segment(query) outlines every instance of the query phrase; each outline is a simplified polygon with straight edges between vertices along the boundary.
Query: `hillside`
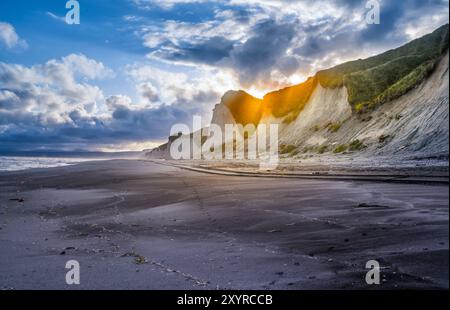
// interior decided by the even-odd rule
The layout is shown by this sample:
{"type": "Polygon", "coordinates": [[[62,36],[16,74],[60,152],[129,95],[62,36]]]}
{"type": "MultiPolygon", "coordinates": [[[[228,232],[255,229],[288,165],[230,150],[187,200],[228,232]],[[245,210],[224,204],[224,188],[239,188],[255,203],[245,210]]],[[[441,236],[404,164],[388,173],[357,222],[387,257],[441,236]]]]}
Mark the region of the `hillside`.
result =
{"type": "MultiPolygon", "coordinates": [[[[264,96],[260,106],[262,123],[280,123],[280,151],[288,156],[316,155],[327,154],[377,155],[402,154],[423,157],[448,157],[448,24],[429,34],[401,47],[367,59],[348,62],[327,70],[320,71],[304,83],[272,92],[264,96]]],[[[225,96],[221,104],[216,106],[216,110],[224,110],[228,103],[225,96]]],[[[215,112],[212,123],[224,123],[215,112]]],[[[235,110],[228,110],[233,118],[235,110]]]]}
{"type": "Polygon", "coordinates": [[[214,110],[212,122],[222,127],[227,123],[251,124],[266,123],[279,123],[280,152],[289,157],[306,157],[345,154],[353,157],[361,156],[368,157],[381,155],[420,158],[448,158],[448,90],[449,86],[448,73],[448,24],[431,33],[397,48],[373,57],[348,62],[320,72],[303,83],[268,93],[262,100],[255,98],[243,91],[228,91],[214,110]]]}

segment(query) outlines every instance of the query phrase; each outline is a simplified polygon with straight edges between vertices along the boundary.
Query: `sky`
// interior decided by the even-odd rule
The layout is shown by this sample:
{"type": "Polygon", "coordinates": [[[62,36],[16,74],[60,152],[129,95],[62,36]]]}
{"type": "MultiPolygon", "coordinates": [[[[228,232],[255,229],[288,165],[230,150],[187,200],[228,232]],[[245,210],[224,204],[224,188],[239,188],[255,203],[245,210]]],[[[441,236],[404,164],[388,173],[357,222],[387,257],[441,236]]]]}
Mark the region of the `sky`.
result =
{"type": "Polygon", "coordinates": [[[380,24],[366,24],[366,0],[158,0],[79,0],[80,12],[80,24],[66,24],[65,17],[68,11],[65,0],[1,0],[0,5],[0,152],[48,150],[69,151],[109,151],[140,150],[154,147],[166,140],[174,123],[192,124],[192,115],[201,115],[205,125],[210,122],[214,106],[226,91],[242,89],[257,97],[262,97],[266,92],[301,82],[318,71],[349,60],[368,57],[396,47],[430,32],[449,21],[449,0],[380,0],[380,24]]]}

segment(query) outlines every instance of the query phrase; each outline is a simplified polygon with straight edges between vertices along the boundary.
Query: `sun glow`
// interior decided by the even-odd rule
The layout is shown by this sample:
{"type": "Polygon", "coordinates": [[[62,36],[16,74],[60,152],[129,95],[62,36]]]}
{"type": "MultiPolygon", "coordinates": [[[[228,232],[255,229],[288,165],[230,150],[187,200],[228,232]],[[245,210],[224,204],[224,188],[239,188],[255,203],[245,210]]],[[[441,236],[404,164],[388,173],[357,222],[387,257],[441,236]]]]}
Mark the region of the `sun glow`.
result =
{"type": "Polygon", "coordinates": [[[166,141],[149,141],[145,142],[138,142],[126,143],[114,145],[106,145],[98,149],[98,151],[105,152],[115,152],[140,151],[152,149],[157,147],[164,143],[166,141]]]}
{"type": "Polygon", "coordinates": [[[261,89],[253,87],[249,89],[248,88],[247,92],[254,97],[259,98],[257,99],[262,99],[264,96],[268,91],[267,89],[261,89]]]}

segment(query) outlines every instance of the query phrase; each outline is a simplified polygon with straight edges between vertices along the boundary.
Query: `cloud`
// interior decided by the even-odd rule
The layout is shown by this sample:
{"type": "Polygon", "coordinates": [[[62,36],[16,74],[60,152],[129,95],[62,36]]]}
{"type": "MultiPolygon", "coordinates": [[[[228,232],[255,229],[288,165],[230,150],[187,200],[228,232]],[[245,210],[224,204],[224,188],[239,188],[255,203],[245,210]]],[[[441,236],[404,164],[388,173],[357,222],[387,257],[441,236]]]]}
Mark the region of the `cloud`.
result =
{"type": "Polygon", "coordinates": [[[138,90],[144,100],[149,103],[154,103],[160,101],[158,93],[156,88],[149,82],[143,82],[138,85],[138,90]]]}
{"type": "Polygon", "coordinates": [[[164,9],[170,9],[174,7],[175,5],[179,4],[200,3],[206,2],[208,0],[132,0],[135,5],[142,9],[150,9],[156,7],[160,7],[164,9]]]}
{"type": "MultiPolygon", "coordinates": [[[[270,2],[261,1],[249,2],[232,2],[237,7],[226,7],[226,9],[215,9],[214,18],[196,23],[190,22],[168,21],[159,26],[142,27],[141,30],[145,45],[150,48],[149,58],[173,64],[191,65],[195,66],[204,65],[225,70],[231,70],[240,82],[242,87],[248,89],[254,87],[279,87],[290,83],[289,78],[298,72],[305,56],[293,53],[306,38],[316,28],[320,28],[328,22],[338,18],[343,13],[327,15],[318,20],[314,20],[315,16],[306,14],[302,10],[285,12],[282,7],[295,5],[300,9],[308,8],[304,2],[282,2],[278,1],[270,2]],[[303,18],[310,22],[302,22],[303,18]]],[[[310,6],[316,8],[317,4],[311,0],[310,6]]],[[[331,31],[336,31],[342,27],[337,27],[331,31]]]]}
{"type": "Polygon", "coordinates": [[[29,67],[13,64],[8,64],[0,62],[0,78],[1,86],[0,90],[4,92],[13,93],[20,99],[17,104],[10,106],[10,110],[24,109],[27,111],[35,111],[43,114],[48,113],[53,117],[59,111],[63,111],[69,108],[77,108],[82,110],[87,114],[93,114],[99,112],[97,103],[103,99],[103,94],[100,88],[94,85],[87,83],[90,80],[101,79],[112,75],[112,71],[101,63],[88,58],[81,54],[71,54],[58,60],[54,59],[50,60],[44,64],[36,65],[29,67]]]}
{"type": "Polygon", "coordinates": [[[110,75],[112,71],[101,63],[95,61],[80,54],[71,54],[58,60],[52,59],[45,63],[28,67],[20,65],[0,62],[0,125],[2,129],[0,135],[0,142],[5,145],[11,145],[15,141],[17,147],[24,143],[32,143],[34,138],[36,143],[44,143],[50,139],[56,143],[59,139],[56,132],[62,128],[79,127],[78,120],[91,120],[82,126],[93,128],[93,127],[101,127],[98,117],[104,112],[101,105],[104,99],[103,91],[97,86],[88,83],[87,81],[103,78],[110,75]]]}
{"type": "Polygon", "coordinates": [[[122,95],[115,95],[108,97],[106,100],[106,104],[109,109],[109,110],[114,111],[119,108],[123,108],[122,107],[130,109],[132,105],[132,100],[128,96],[122,95]]]}
{"type": "Polygon", "coordinates": [[[7,90],[0,90],[0,109],[10,109],[19,104],[20,100],[20,99],[14,92],[7,90]]]}
{"type": "Polygon", "coordinates": [[[150,65],[137,63],[126,67],[127,74],[137,86],[138,91],[145,102],[150,103],[154,106],[161,105],[192,105],[198,107],[198,111],[203,113],[209,111],[220,99],[221,94],[230,84],[223,86],[224,75],[216,71],[212,72],[208,70],[196,72],[198,76],[190,76],[186,73],[181,73],[165,71],[150,65]]]}
{"type": "Polygon", "coordinates": [[[3,44],[7,49],[20,48],[24,49],[28,47],[26,41],[20,38],[15,29],[11,24],[4,22],[0,22],[0,44],[3,44]]]}
{"type": "MultiPolygon", "coordinates": [[[[167,72],[147,65],[138,64],[128,67],[128,77],[134,81],[141,96],[141,101],[133,102],[130,97],[120,94],[105,97],[101,88],[93,84],[96,80],[110,77],[112,71],[100,62],[80,54],[73,54],[57,59],[52,59],[44,63],[28,67],[23,65],[0,63],[0,150],[33,150],[39,148],[72,150],[78,148],[93,150],[107,146],[109,150],[114,145],[126,145],[130,143],[154,141],[166,139],[174,123],[191,123],[193,114],[200,115],[210,112],[215,103],[219,100],[221,94],[214,90],[213,82],[203,77],[190,82],[187,74],[167,72]]],[[[210,120],[205,118],[205,124],[210,120]]]]}
{"type": "Polygon", "coordinates": [[[68,67],[68,69],[77,74],[79,74],[83,77],[91,80],[98,79],[110,78],[114,77],[114,73],[111,69],[106,67],[103,63],[88,58],[82,54],[71,54],[62,58],[63,64],[68,67]]]}
{"type": "MultiPolygon", "coordinates": [[[[381,6],[381,25],[367,25],[365,21],[366,1],[358,0],[337,0],[331,1],[317,0],[256,0],[252,1],[230,0],[215,9],[214,16],[206,16],[199,21],[191,22],[172,20],[164,21],[158,24],[142,25],[139,32],[149,50],[149,57],[173,65],[203,65],[211,67],[232,70],[244,89],[279,87],[292,83],[300,74],[304,78],[318,70],[346,61],[370,56],[405,43],[411,39],[429,32],[448,21],[448,0],[421,1],[417,0],[395,1],[380,0],[381,6]]],[[[176,8],[170,8],[176,13],[176,8]]]]}
{"type": "Polygon", "coordinates": [[[250,38],[242,44],[237,45],[230,53],[230,65],[234,68],[239,68],[238,72],[240,82],[247,87],[259,80],[269,80],[271,72],[276,70],[282,72],[294,72],[299,67],[295,57],[287,55],[287,51],[291,45],[297,29],[290,24],[284,23],[278,23],[272,20],[266,20],[252,27],[252,34],[250,38]]]}
{"type": "Polygon", "coordinates": [[[194,106],[172,105],[162,105],[158,107],[135,108],[129,101],[119,96],[112,96],[115,98],[106,98],[111,109],[111,114],[101,116],[87,115],[78,109],[70,110],[64,113],[64,120],[61,120],[59,114],[54,118],[52,114],[45,117],[40,113],[33,113],[21,111],[10,111],[0,109],[0,150],[23,150],[52,149],[73,150],[79,148],[86,150],[97,150],[105,146],[120,145],[129,143],[153,141],[166,139],[170,131],[171,126],[176,123],[183,123],[190,124],[192,120],[192,114],[198,113],[198,107],[194,106]]]}
{"type": "Polygon", "coordinates": [[[130,22],[138,22],[142,20],[143,18],[139,16],[131,15],[125,15],[121,18],[125,21],[130,22]]]}
{"type": "Polygon", "coordinates": [[[230,53],[233,48],[234,42],[223,37],[219,36],[213,36],[215,37],[206,38],[192,42],[181,42],[177,45],[174,44],[170,46],[168,43],[164,49],[154,52],[151,56],[153,57],[176,62],[187,63],[191,62],[196,63],[216,64],[220,61],[229,56],[230,53]]]}
{"type": "Polygon", "coordinates": [[[46,12],[47,16],[48,16],[55,20],[66,23],[66,21],[65,17],[61,16],[59,16],[51,12],[46,12]]]}

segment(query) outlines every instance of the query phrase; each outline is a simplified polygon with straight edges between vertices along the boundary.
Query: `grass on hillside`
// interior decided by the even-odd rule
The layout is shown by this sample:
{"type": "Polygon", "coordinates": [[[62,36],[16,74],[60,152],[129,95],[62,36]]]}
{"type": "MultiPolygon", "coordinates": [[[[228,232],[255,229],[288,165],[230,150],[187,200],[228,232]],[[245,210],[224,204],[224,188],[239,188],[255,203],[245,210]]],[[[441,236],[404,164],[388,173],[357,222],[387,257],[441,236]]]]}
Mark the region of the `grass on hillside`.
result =
{"type": "Polygon", "coordinates": [[[357,112],[367,112],[379,105],[397,98],[401,96],[422,82],[431,73],[442,56],[448,49],[448,25],[444,25],[432,33],[409,43],[401,47],[367,59],[348,62],[330,69],[318,72],[317,76],[320,83],[323,87],[333,88],[346,86],[349,97],[349,102],[357,112]]]}

